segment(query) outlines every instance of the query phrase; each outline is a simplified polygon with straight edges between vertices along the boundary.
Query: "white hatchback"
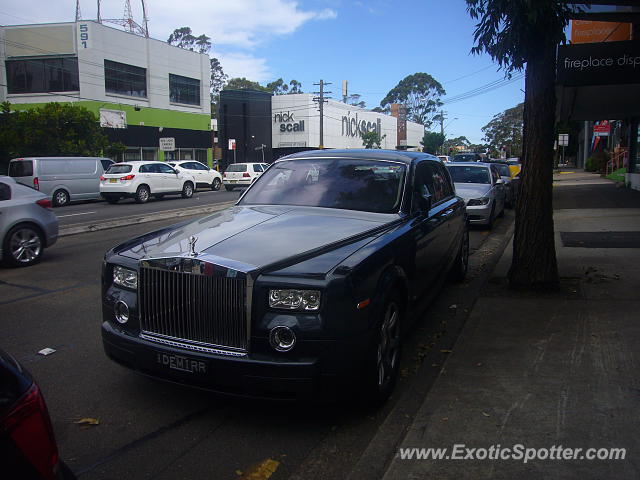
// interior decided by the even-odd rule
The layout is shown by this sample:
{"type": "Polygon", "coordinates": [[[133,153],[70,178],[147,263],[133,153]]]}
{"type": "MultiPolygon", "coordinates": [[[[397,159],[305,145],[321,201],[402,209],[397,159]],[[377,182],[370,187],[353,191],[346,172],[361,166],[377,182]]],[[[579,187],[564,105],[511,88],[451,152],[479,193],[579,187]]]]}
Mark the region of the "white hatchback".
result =
{"type": "Polygon", "coordinates": [[[184,198],[192,198],[196,182],[194,176],[186,171],[178,171],[166,163],[150,161],[135,161],[112,164],[100,179],[100,194],[108,203],[115,203],[122,198],[134,198],[137,203],[146,203],[152,195],[160,199],[163,195],[180,194],[184,198]]]}
{"type": "Polygon", "coordinates": [[[231,191],[237,186],[246,186],[250,185],[267,169],[269,165],[264,163],[236,163],[229,165],[223,174],[223,182],[227,191],[231,191]]]}
{"type": "Polygon", "coordinates": [[[177,169],[192,174],[196,182],[196,187],[204,187],[216,191],[220,189],[222,184],[222,176],[220,173],[197,161],[185,160],[186,161],[168,162],[168,164],[177,169]]]}

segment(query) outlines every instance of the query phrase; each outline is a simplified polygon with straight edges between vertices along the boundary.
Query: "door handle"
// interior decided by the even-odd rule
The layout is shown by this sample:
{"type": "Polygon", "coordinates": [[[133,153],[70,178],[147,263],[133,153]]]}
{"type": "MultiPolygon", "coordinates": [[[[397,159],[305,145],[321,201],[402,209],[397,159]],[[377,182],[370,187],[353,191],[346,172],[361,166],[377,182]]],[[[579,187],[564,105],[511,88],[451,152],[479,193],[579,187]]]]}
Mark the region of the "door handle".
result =
{"type": "Polygon", "coordinates": [[[451,215],[455,210],[453,209],[448,209],[442,213],[446,216],[447,216],[451,215]]]}

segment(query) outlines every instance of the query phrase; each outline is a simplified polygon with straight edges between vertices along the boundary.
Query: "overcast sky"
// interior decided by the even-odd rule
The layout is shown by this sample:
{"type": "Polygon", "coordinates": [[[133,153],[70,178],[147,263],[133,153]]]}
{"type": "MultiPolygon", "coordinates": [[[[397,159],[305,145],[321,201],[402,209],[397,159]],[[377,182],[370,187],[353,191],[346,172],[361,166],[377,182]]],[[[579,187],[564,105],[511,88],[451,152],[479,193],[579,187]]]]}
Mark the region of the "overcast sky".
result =
{"type": "MultiPolygon", "coordinates": [[[[442,83],[447,93],[444,110],[448,117],[446,132],[449,137],[465,135],[474,143],[482,140],[481,128],[496,114],[523,101],[523,80],[519,79],[503,86],[504,76],[487,56],[472,56],[474,22],[468,17],[465,0],[405,0],[387,1],[307,0],[301,1],[279,0],[147,0],[149,28],[152,37],[165,41],[175,28],[189,25],[195,35],[205,34],[212,38],[213,48],[210,55],[219,58],[226,73],[232,76],[242,76],[263,83],[279,78],[301,80],[304,92],[312,92],[320,78],[331,83],[332,98],[340,99],[341,80],[348,80],[350,93],[359,93],[369,109],[377,106],[386,93],[407,75],[417,72],[429,73],[442,83]],[[488,92],[477,95],[472,90],[487,85],[488,92]]],[[[0,6],[0,25],[74,21],[76,0],[3,0],[0,6]]],[[[102,0],[102,18],[123,18],[124,0],[102,0]]],[[[96,1],[81,0],[82,19],[96,19],[96,1]]],[[[131,0],[134,17],[139,23],[142,17],[140,1],[131,0]]]]}

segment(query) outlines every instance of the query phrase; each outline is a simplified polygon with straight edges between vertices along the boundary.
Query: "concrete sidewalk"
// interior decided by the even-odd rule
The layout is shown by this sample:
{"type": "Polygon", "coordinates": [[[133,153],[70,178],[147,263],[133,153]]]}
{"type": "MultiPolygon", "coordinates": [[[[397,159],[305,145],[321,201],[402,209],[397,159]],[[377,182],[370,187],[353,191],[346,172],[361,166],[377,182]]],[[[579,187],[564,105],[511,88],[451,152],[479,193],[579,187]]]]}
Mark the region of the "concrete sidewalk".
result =
{"type": "Polygon", "coordinates": [[[451,455],[454,444],[463,444],[468,448],[489,449],[494,445],[504,449],[520,444],[526,448],[547,449],[557,446],[582,449],[581,456],[590,448],[625,448],[625,460],[499,460],[493,459],[477,460],[402,460],[396,452],[384,479],[510,479],[517,478],[640,479],[640,378],[640,293],[640,193],[617,187],[596,175],[574,172],[556,176],[554,192],[556,243],[561,285],[557,292],[546,294],[518,294],[507,289],[505,277],[511,260],[511,247],[507,247],[433,388],[428,394],[399,448],[448,448],[447,455],[451,455]]]}

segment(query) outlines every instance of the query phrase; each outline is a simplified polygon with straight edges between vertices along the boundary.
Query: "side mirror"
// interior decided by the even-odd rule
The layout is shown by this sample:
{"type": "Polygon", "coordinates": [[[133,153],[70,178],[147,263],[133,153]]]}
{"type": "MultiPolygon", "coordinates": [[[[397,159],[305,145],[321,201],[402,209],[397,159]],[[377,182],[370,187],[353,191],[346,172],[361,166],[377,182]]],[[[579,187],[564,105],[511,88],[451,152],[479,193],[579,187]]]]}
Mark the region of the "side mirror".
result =
{"type": "Polygon", "coordinates": [[[496,185],[500,185],[505,183],[503,179],[499,179],[496,181],[496,185]]]}
{"type": "Polygon", "coordinates": [[[432,196],[430,195],[418,195],[420,194],[416,195],[417,201],[418,209],[423,212],[427,212],[431,209],[432,203],[432,196]]]}

